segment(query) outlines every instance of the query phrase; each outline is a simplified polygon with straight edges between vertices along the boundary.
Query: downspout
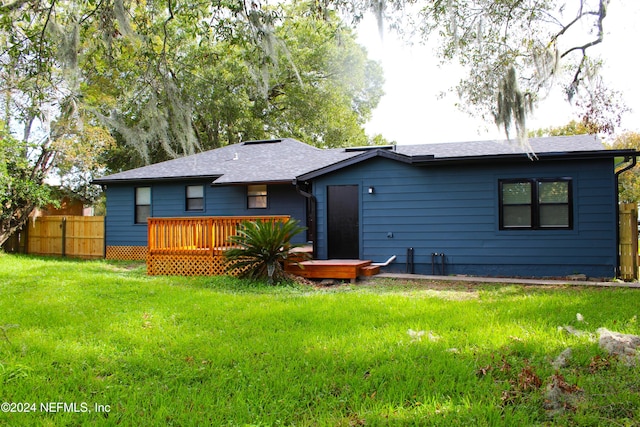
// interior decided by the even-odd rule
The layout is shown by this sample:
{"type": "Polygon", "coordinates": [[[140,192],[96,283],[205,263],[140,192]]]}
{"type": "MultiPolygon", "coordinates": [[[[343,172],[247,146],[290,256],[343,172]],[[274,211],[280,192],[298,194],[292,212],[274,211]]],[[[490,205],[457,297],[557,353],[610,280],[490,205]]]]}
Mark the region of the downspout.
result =
{"type": "Polygon", "coordinates": [[[620,223],[619,188],[619,178],[621,174],[631,169],[636,166],[637,160],[636,155],[631,156],[626,156],[623,162],[632,162],[615,173],[615,197],[616,219],[616,277],[620,277],[620,223]]]}
{"type": "Polygon", "coordinates": [[[317,208],[317,200],[315,196],[311,193],[302,189],[298,180],[294,178],[293,183],[297,192],[302,196],[306,198],[309,202],[309,208],[310,212],[307,213],[307,217],[311,219],[311,223],[307,225],[311,235],[313,236],[312,243],[312,258],[316,260],[317,250],[316,246],[317,236],[317,226],[316,228],[317,220],[316,216],[317,208]]]}

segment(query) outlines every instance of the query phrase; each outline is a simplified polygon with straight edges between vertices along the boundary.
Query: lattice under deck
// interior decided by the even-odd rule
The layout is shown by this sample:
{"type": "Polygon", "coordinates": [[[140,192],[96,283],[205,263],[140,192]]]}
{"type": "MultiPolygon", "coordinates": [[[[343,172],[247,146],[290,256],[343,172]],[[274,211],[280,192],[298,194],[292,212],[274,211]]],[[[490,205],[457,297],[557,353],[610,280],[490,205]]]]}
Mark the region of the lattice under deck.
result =
{"type": "Polygon", "coordinates": [[[106,251],[105,258],[113,260],[145,260],[147,256],[148,250],[147,246],[107,246],[106,251]]]}
{"type": "Polygon", "coordinates": [[[147,273],[150,275],[165,275],[198,276],[224,275],[228,274],[225,267],[225,260],[223,256],[214,256],[174,255],[155,254],[147,256],[147,273]]]}

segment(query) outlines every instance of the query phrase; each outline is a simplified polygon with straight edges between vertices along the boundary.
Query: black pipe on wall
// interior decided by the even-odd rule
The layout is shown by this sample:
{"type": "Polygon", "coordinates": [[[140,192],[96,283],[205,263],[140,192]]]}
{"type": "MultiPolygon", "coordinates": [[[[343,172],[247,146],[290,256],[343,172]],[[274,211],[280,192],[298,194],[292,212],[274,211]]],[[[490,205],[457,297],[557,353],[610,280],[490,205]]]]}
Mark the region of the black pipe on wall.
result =
{"type": "Polygon", "coordinates": [[[406,273],[410,274],[414,274],[414,248],[407,248],[406,269],[406,273]]]}
{"type": "Polygon", "coordinates": [[[432,275],[435,275],[435,268],[438,264],[438,257],[440,260],[440,266],[439,270],[440,275],[446,275],[445,268],[445,254],[443,253],[432,253],[431,255],[432,271],[432,275]]]}

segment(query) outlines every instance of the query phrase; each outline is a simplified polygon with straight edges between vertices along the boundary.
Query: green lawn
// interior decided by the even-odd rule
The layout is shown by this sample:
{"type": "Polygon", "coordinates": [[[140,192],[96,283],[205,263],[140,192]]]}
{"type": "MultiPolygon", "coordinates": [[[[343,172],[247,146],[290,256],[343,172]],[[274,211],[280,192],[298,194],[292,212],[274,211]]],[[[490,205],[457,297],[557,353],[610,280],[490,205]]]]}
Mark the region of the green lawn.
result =
{"type": "Polygon", "coordinates": [[[640,370],[606,355],[598,348],[596,330],[602,326],[617,332],[640,334],[637,316],[640,306],[640,290],[598,288],[412,283],[378,280],[323,289],[306,286],[271,287],[224,277],[203,278],[147,277],[143,265],[100,261],[88,262],[37,258],[0,254],[0,402],[12,402],[0,412],[0,425],[194,425],[295,425],[299,426],[414,425],[640,425],[640,370]],[[554,380],[567,393],[561,402],[548,401],[547,388],[554,380]],[[568,347],[573,350],[567,366],[556,369],[550,364],[568,347]],[[587,332],[582,336],[570,335],[558,327],[567,325],[587,332]]]}

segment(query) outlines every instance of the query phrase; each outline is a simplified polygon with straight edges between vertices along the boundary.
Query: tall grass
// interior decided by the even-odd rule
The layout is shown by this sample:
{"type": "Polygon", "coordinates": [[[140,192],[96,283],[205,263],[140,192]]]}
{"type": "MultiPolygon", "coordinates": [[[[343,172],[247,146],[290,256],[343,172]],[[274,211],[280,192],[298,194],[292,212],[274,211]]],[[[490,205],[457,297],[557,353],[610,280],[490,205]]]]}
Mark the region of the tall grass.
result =
{"type": "Polygon", "coordinates": [[[592,288],[406,283],[385,280],[321,289],[299,285],[272,287],[227,277],[193,278],[145,276],[144,265],[98,261],[87,262],[0,255],[0,402],[37,403],[33,413],[0,413],[0,424],[15,425],[301,425],[538,425],[552,422],[564,425],[640,424],[640,368],[630,367],[601,351],[593,337],[598,327],[640,335],[636,319],[640,295],[637,290],[592,288]],[[550,411],[546,390],[554,375],[560,375],[570,388],[570,398],[559,411],[550,411]],[[569,346],[573,350],[568,366],[556,369],[550,363],[569,346]],[[58,412],[44,412],[40,403],[66,402],[58,412]],[[586,332],[579,337],[558,329],[565,324],[586,332]]]}

